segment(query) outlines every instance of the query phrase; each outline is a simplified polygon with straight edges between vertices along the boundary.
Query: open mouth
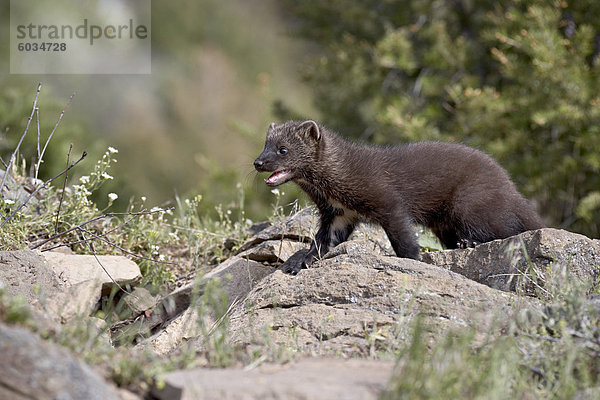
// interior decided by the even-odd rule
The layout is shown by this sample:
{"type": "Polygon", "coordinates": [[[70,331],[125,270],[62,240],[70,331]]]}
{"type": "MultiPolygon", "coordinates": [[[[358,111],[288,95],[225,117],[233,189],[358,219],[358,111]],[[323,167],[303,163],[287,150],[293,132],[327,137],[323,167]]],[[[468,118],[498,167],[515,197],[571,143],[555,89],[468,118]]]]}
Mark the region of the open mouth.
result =
{"type": "Polygon", "coordinates": [[[266,184],[269,186],[277,186],[282,184],[292,179],[293,175],[291,170],[284,169],[284,170],[277,171],[272,174],[269,178],[265,179],[266,184]]]}

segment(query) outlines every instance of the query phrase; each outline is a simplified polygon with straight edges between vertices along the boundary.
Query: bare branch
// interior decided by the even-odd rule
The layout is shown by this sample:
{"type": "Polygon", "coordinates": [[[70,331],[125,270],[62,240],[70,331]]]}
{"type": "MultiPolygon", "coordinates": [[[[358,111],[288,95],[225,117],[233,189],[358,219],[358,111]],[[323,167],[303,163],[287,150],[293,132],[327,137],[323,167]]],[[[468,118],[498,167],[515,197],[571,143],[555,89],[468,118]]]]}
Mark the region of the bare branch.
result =
{"type": "Polygon", "coordinates": [[[65,178],[64,180],[61,194],[57,211],[56,216],[55,230],[55,234],[59,232],[58,231],[59,217],[64,197],[64,196],[66,185],[68,178],[68,168],[70,160],[70,156],[72,149],[73,145],[71,143],[70,146],[67,157],[67,170],[65,173],[65,178]]]}
{"type": "MultiPolygon", "coordinates": [[[[49,143],[52,137],[61,121],[66,111],[69,107],[75,94],[73,93],[68,100],[59,117],[44,146],[41,152],[38,156],[38,159],[35,170],[35,177],[37,180],[40,165],[43,159],[44,154],[49,143]]],[[[39,145],[38,148],[39,151],[39,145]]]]}
{"type": "MultiPolygon", "coordinates": [[[[140,213],[128,213],[133,215],[128,219],[122,223],[111,229],[98,235],[101,237],[105,237],[109,234],[125,226],[134,219],[142,215],[146,215],[144,210],[144,214],[140,213]]],[[[57,248],[61,247],[70,246],[81,243],[83,241],[80,240],[72,242],[66,243],[62,243],[52,247],[44,249],[40,251],[50,251],[57,248]]],[[[158,212],[160,211],[155,211],[158,212]]]]}
{"type": "Polygon", "coordinates": [[[79,229],[81,236],[88,246],[94,257],[100,266],[104,271],[107,275],[118,288],[125,293],[129,294],[130,292],[126,291],[119,283],[117,283],[107,270],[100,261],[93,247],[85,237],[82,229],[79,229]]]}
{"type": "Polygon", "coordinates": [[[69,166],[67,168],[57,175],[44,182],[43,184],[39,186],[24,200],[22,204],[18,207],[7,217],[4,220],[0,225],[0,229],[11,219],[15,216],[14,215],[24,207],[34,195],[38,193],[41,189],[46,187],[50,183],[59,177],[66,173],[75,166],[87,156],[87,152],[84,151],[80,159],[75,162],[69,166]]]}
{"type": "Polygon", "coordinates": [[[60,233],[56,234],[49,238],[31,247],[30,250],[33,250],[38,248],[49,242],[50,242],[68,233],[78,229],[88,224],[98,220],[114,216],[127,215],[147,215],[165,211],[167,210],[159,209],[161,210],[151,210],[149,211],[143,210],[139,212],[118,212],[106,213],[99,216],[94,217],[80,224],[60,233]]]}
{"type": "MultiPolygon", "coordinates": [[[[160,260],[142,256],[127,250],[113,242],[100,235],[94,234],[93,232],[86,230],[82,228],[79,228],[80,232],[82,230],[89,234],[96,239],[100,240],[117,249],[124,253],[140,259],[141,259],[157,263],[172,265],[179,265],[178,263],[160,260]]],[[[41,250],[44,251],[46,250],[41,250]]]]}
{"type": "MultiPolygon", "coordinates": [[[[37,155],[38,161],[40,158],[40,125],[39,108],[37,108],[36,110],[36,114],[37,134],[37,155]]],[[[37,171],[36,169],[35,177],[37,180],[37,171]]]]}
{"type": "Polygon", "coordinates": [[[38,99],[39,97],[42,85],[43,84],[39,83],[37,90],[36,96],[34,100],[33,107],[31,114],[28,120],[24,131],[15,149],[12,154],[8,164],[4,175],[2,180],[0,184],[0,195],[1,197],[3,187],[4,187],[9,170],[13,164],[16,156],[25,137],[27,133],[34,114],[36,112],[38,99]]]}

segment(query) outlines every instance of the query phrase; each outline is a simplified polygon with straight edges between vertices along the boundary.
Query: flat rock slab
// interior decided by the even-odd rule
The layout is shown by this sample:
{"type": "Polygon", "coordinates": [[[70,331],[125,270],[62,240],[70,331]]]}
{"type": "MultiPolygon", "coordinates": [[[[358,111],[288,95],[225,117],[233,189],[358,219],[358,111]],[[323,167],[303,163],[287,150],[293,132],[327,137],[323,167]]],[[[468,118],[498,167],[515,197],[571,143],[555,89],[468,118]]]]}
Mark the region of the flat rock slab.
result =
{"type": "MultiPolygon", "coordinates": [[[[270,342],[302,352],[307,351],[319,354],[369,355],[372,344],[367,341],[369,334],[377,331],[378,345],[385,346],[388,337],[392,344],[399,330],[407,329],[411,318],[420,314],[432,329],[439,329],[472,327],[483,336],[489,332],[498,320],[505,318],[513,312],[512,306],[520,300],[516,295],[490,288],[447,270],[414,260],[372,254],[354,255],[344,254],[315,263],[315,268],[300,271],[296,277],[278,271],[264,278],[249,294],[245,301],[232,309],[228,336],[233,343],[245,346],[252,346],[270,342]]],[[[190,342],[201,349],[201,343],[190,342]]]]}
{"type": "Polygon", "coordinates": [[[39,400],[70,399],[106,400],[119,399],[116,391],[89,367],[76,359],[69,353],[58,346],[42,341],[30,332],[21,328],[7,326],[0,323],[0,353],[2,358],[0,362],[0,399],[23,400],[35,399],[39,400]]]}
{"type": "Polygon", "coordinates": [[[302,249],[307,248],[309,244],[290,240],[268,240],[238,254],[239,257],[259,262],[271,262],[269,263],[283,262],[287,261],[291,256],[302,249]]]}
{"type": "Polygon", "coordinates": [[[421,261],[442,267],[494,288],[512,292],[521,287],[527,294],[536,295],[536,286],[532,283],[534,275],[539,287],[543,287],[545,282],[551,278],[564,276],[574,277],[588,286],[597,281],[600,271],[600,241],[591,239],[579,234],[557,229],[546,228],[538,230],[525,232],[519,235],[502,240],[497,240],[479,245],[474,248],[433,252],[421,254],[421,261]]]}
{"type": "Polygon", "coordinates": [[[334,399],[357,400],[374,400],[385,387],[392,373],[393,363],[388,361],[331,359],[325,358],[308,358],[284,365],[266,365],[247,371],[240,369],[200,369],[168,373],[165,377],[166,387],[160,391],[154,389],[153,393],[158,399],[171,400],[190,400],[194,399],[213,400],[280,400],[329,400],[334,399]]]}
{"type": "Polygon", "coordinates": [[[54,321],[64,323],[80,315],[87,316],[93,311],[101,295],[103,287],[108,290],[114,283],[102,267],[103,266],[117,283],[123,285],[141,280],[141,274],[138,266],[133,261],[121,256],[98,256],[98,260],[92,255],[76,255],[53,252],[24,251],[6,251],[0,252],[0,281],[8,295],[24,297],[27,301],[37,311],[47,315],[54,321]]]}
{"type": "Polygon", "coordinates": [[[109,285],[113,284],[113,280],[122,285],[140,281],[142,277],[139,267],[136,263],[123,256],[117,256],[109,255],[105,256],[83,255],[75,255],[56,252],[43,252],[42,254],[49,266],[59,277],[65,284],[72,285],[89,280],[98,280],[104,285],[109,285]]]}

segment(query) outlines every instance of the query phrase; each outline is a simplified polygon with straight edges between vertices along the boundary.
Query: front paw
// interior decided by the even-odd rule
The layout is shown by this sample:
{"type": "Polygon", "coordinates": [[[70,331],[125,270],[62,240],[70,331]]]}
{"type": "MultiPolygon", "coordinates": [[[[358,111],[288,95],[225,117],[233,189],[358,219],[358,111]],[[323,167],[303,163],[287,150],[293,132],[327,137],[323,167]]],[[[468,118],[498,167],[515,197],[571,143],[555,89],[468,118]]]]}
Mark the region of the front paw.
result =
{"type": "Polygon", "coordinates": [[[306,269],[307,267],[304,261],[300,262],[298,262],[291,265],[289,264],[285,266],[284,265],[283,272],[292,275],[297,275],[300,271],[302,269],[306,269]]]}
{"type": "Polygon", "coordinates": [[[475,241],[467,239],[460,239],[457,243],[457,248],[459,249],[463,249],[472,248],[476,247],[479,243],[475,241]]]}
{"type": "Polygon", "coordinates": [[[281,267],[282,272],[293,275],[296,275],[302,269],[306,269],[310,265],[306,262],[308,250],[301,250],[297,252],[288,259],[281,267]]]}

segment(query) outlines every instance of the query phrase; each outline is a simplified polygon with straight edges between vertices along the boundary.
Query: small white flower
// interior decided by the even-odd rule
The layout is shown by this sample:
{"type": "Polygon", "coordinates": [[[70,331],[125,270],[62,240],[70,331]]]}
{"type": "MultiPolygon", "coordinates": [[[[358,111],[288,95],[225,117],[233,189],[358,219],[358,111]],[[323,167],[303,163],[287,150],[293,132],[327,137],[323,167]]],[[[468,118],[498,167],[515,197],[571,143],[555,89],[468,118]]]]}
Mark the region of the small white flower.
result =
{"type": "Polygon", "coordinates": [[[118,153],[118,150],[114,148],[111,146],[109,147],[108,148],[108,152],[112,154],[114,154],[118,153]]]}
{"type": "Polygon", "coordinates": [[[280,190],[276,188],[274,189],[272,189],[271,192],[272,193],[276,195],[277,195],[281,192],[278,191],[280,190]]]}
{"type": "Polygon", "coordinates": [[[90,178],[89,176],[81,176],[79,180],[80,180],[81,183],[85,184],[89,182],[90,178]]]}
{"type": "Polygon", "coordinates": [[[168,235],[174,239],[176,240],[180,240],[180,239],[176,233],[174,232],[169,232],[169,234],[168,235]]]}
{"type": "Polygon", "coordinates": [[[166,257],[162,254],[160,254],[158,258],[159,261],[165,261],[166,257]]]}
{"type": "Polygon", "coordinates": [[[142,202],[145,202],[147,200],[146,196],[142,196],[141,199],[142,202]]]}
{"type": "Polygon", "coordinates": [[[9,204],[10,205],[15,204],[15,201],[10,199],[6,199],[4,200],[5,204],[9,204]]]}
{"type": "Polygon", "coordinates": [[[108,196],[109,200],[112,202],[116,200],[117,198],[118,200],[118,195],[115,193],[109,193],[108,196]]]}
{"type": "Polygon", "coordinates": [[[165,211],[162,208],[158,207],[154,207],[149,211],[152,213],[161,212],[165,211]]]}
{"type": "Polygon", "coordinates": [[[232,211],[230,210],[228,210],[226,211],[227,215],[231,215],[232,213],[232,211]]]}
{"type": "Polygon", "coordinates": [[[91,195],[91,191],[90,193],[85,186],[79,185],[73,185],[72,187],[76,192],[76,194],[80,195],[84,194],[83,195],[87,196],[91,195]]]}
{"type": "Polygon", "coordinates": [[[105,172],[104,171],[101,175],[102,178],[112,180],[113,178],[112,176],[105,172]]]}

